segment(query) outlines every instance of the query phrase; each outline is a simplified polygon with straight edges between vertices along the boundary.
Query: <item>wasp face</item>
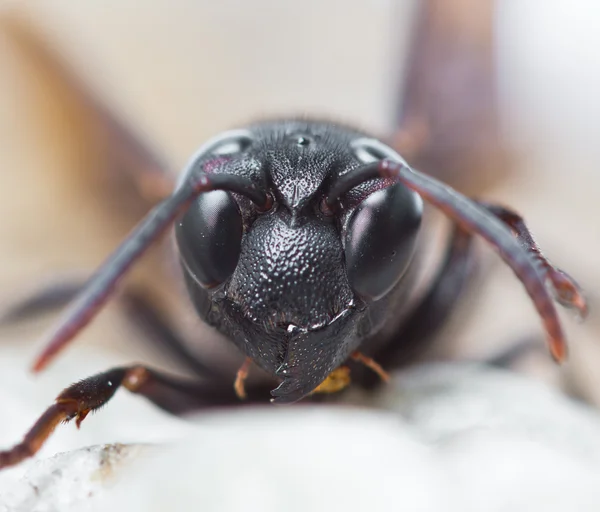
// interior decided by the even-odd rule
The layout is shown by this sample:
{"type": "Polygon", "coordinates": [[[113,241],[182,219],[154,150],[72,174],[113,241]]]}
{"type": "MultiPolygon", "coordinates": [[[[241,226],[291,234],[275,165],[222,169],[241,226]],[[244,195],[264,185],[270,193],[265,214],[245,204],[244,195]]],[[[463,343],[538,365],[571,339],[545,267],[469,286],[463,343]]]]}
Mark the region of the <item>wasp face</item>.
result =
{"type": "Polygon", "coordinates": [[[190,171],[237,174],[250,178],[259,188],[267,190],[273,200],[268,211],[260,212],[245,198],[222,190],[201,195],[177,225],[176,234],[186,279],[198,311],[210,323],[226,335],[261,367],[283,381],[272,393],[278,402],[291,402],[306,396],[351,354],[362,341],[370,305],[387,294],[400,280],[412,257],[421,217],[421,201],[417,195],[398,183],[392,186],[380,179],[357,186],[332,209],[324,206],[328,191],[337,178],[364,163],[397,155],[384,146],[355,131],[328,123],[287,122],[256,125],[244,131],[231,132],[205,146],[194,161],[190,171]]]}

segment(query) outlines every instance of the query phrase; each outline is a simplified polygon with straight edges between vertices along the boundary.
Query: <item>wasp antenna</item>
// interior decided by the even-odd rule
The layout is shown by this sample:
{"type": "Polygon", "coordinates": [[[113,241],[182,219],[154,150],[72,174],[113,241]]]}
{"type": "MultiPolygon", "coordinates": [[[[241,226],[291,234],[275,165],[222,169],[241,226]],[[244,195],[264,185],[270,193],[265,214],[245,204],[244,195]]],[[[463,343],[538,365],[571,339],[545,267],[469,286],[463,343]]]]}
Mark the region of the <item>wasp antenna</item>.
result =
{"type": "Polygon", "coordinates": [[[418,193],[427,201],[439,209],[465,231],[477,234],[483,238],[493,247],[521,281],[534,304],[544,324],[548,337],[549,350],[556,362],[563,362],[567,356],[567,345],[553,300],[545,284],[545,278],[539,270],[535,260],[511,233],[510,229],[492,214],[471,200],[437,180],[401,164],[389,161],[381,161],[378,166],[382,177],[396,179],[418,193]]]}
{"type": "Polygon", "coordinates": [[[57,323],[55,328],[48,334],[44,344],[45,348],[35,361],[32,369],[35,373],[43,370],[58,352],[64,348],[97,314],[114,292],[117,285],[133,265],[162,233],[174,222],[177,217],[185,212],[191,203],[199,194],[215,190],[227,190],[245,195],[259,206],[264,206],[268,201],[267,193],[257,189],[251,181],[243,177],[227,174],[193,175],[169,197],[154,207],[132,231],[125,240],[91,277],[57,323]]]}
{"type": "Polygon", "coordinates": [[[502,258],[511,268],[522,283],[533,302],[543,322],[548,335],[548,343],[551,354],[558,363],[564,361],[567,356],[567,345],[553,300],[545,285],[545,277],[540,271],[536,260],[519,242],[504,223],[483,207],[437,180],[413,169],[403,163],[386,160],[380,160],[360,167],[341,177],[332,188],[327,198],[328,204],[333,204],[339,197],[358,184],[374,178],[385,178],[398,181],[419,194],[424,199],[439,209],[462,229],[480,236],[496,249],[502,258]]]}

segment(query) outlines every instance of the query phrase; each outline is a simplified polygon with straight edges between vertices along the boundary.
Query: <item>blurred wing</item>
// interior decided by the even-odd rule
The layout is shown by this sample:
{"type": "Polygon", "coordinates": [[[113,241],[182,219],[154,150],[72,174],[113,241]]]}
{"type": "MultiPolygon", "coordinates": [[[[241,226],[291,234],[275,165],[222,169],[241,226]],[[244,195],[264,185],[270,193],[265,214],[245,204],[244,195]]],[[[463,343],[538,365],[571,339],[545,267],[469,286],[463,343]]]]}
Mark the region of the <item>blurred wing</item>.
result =
{"type": "Polygon", "coordinates": [[[405,73],[403,93],[400,99],[394,146],[413,166],[433,175],[468,194],[475,192],[505,176],[510,159],[510,151],[501,133],[494,52],[494,24],[495,0],[421,0],[405,73]]]}
{"type": "Polygon", "coordinates": [[[158,150],[150,145],[107,104],[102,101],[101,95],[61,58],[60,53],[53,48],[50,40],[45,40],[42,30],[23,14],[9,12],[3,14],[0,20],[0,27],[18,47],[25,57],[32,62],[41,80],[60,88],[66,98],[83,111],[86,119],[94,131],[94,142],[102,143],[103,156],[107,156],[108,165],[104,166],[107,176],[113,187],[119,189],[118,197],[128,201],[141,201],[145,211],[171,193],[174,185],[174,174],[171,166],[158,150]],[[134,194],[123,195],[124,190],[134,194]]]}

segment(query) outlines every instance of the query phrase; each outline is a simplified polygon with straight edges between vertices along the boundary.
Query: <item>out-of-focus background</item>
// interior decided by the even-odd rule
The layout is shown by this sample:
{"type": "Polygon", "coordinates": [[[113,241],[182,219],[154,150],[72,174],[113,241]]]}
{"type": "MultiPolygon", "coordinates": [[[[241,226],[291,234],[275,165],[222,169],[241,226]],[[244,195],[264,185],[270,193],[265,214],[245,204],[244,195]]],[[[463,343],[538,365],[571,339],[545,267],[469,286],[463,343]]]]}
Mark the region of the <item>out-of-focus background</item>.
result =
{"type": "MultiPolygon", "coordinates": [[[[458,0],[454,2],[306,0],[300,3],[269,0],[236,1],[138,2],[134,1],[74,2],[60,0],[44,3],[0,2],[0,15],[24,15],[68,65],[117,112],[178,169],[207,137],[255,118],[279,114],[311,114],[353,123],[382,136],[392,136],[398,123],[408,52],[419,10],[426,2],[454,12],[481,14],[472,5],[488,2],[458,0]]],[[[591,301],[592,313],[587,323],[579,326],[570,312],[561,315],[571,343],[571,360],[561,370],[542,362],[531,373],[550,381],[564,380],[580,396],[600,406],[600,349],[596,305],[600,287],[599,169],[600,71],[596,53],[599,43],[600,6],[587,1],[502,0],[494,8],[493,24],[499,105],[505,137],[514,157],[491,186],[477,187],[477,193],[514,207],[524,215],[546,254],[581,283],[591,301]]],[[[89,120],[62,86],[24,53],[0,24],[0,304],[5,305],[55,274],[87,271],[97,266],[133,225],[141,210],[118,201],[107,182],[109,164],[104,145],[94,142],[89,120]]],[[[458,317],[437,352],[438,357],[484,358],[528,336],[544,340],[539,319],[517,280],[484,249],[489,274],[465,318],[458,317]]],[[[50,401],[59,389],[52,387],[106,368],[109,363],[154,360],[115,306],[110,306],[47,373],[29,384],[42,388],[31,408],[50,401]]],[[[36,341],[50,320],[46,318],[0,330],[0,372],[26,371],[39,346],[36,341]]],[[[2,408],[2,418],[10,427],[0,443],[4,447],[31,420],[10,424],[10,410],[2,408]]],[[[134,279],[149,282],[142,271],[134,279]]]]}

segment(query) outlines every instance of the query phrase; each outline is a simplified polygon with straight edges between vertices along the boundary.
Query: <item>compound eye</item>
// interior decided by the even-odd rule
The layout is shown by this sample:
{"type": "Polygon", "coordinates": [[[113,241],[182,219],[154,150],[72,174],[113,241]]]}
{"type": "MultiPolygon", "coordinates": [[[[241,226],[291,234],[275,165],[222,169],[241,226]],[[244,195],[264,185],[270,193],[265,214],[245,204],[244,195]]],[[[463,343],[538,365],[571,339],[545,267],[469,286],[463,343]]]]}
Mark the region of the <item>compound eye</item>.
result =
{"type": "Polygon", "coordinates": [[[199,196],[177,224],[175,230],[177,242],[184,268],[196,282],[204,288],[213,288],[222,284],[233,274],[239,260],[243,230],[242,219],[237,203],[229,192],[222,191],[213,191],[199,196]]]}
{"type": "Polygon", "coordinates": [[[399,281],[407,269],[414,253],[422,214],[422,201],[419,195],[399,183],[373,193],[358,206],[351,216],[348,225],[345,243],[345,255],[349,281],[355,293],[365,300],[378,300],[389,292],[399,281]]]}
{"type": "Polygon", "coordinates": [[[253,145],[253,136],[251,132],[247,130],[231,130],[220,134],[204,143],[189,160],[185,168],[178,178],[177,184],[177,188],[181,187],[189,178],[192,174],[198,171],[198,163],[210,155],[216,158],[220,157],[225,158],[241,154],[253,145]]]}

